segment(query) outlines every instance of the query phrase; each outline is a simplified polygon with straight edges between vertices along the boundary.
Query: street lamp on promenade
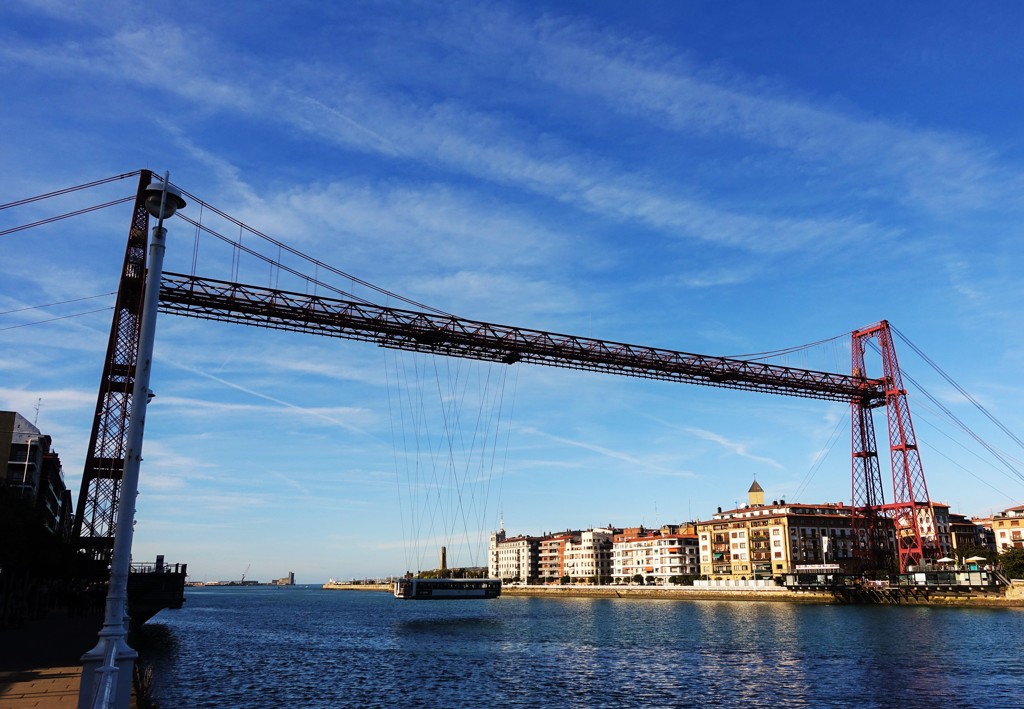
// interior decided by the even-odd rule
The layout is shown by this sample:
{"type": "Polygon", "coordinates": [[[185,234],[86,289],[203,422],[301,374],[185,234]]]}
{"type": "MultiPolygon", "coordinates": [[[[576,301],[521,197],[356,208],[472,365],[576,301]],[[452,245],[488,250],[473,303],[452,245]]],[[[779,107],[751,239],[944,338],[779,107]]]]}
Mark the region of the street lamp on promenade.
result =
{"type": "Polygon", "coordinates": [[[109,587],[105,608],[104,625],[100,631],[97,645],[82,657],[83,667],[78,702],[79,709],[127,709],[129,705],[134,662],[138,655],[127,643],[127,583],[130,569],[134,522],[146,409],[151,393],[149,389],[159,294],[167,232],[162,222],[186,205],[179,191],[169,185],[169,175],[166,171],[161,182],[154,181],[148,186],[145,205],[147,212],[158,219],[158,224],[153,228],[145,286],[139,344],[129,422],[127,451],[125,457],[115,531],[109,587]]]}

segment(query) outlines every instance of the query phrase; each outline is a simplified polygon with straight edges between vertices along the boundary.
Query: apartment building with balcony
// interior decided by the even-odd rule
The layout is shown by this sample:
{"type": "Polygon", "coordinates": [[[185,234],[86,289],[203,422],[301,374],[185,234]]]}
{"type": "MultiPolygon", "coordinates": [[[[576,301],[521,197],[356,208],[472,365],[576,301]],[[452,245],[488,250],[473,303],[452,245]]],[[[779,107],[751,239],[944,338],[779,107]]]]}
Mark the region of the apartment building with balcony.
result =
{"type": "Polygon", "coordinates": [[[954,513],[948,513],[949,520],[950,540],[953,552],[949,556],[955,556],[962,550],[988,549],[995,550],[994,539],[991,527],[991,519],[985,520],[980,520],[954,513]]]}
{"type": "Polygon", "coordinates": [[[700,574],[700,560],[698,536],[694,525],[665,525],[658,529],[652,530],[641,527],[627,528],[612,537],[612,580],[616,583],[631,583],[639,575],[646,584],[667,584],[675,577],[694,576],[700,574]]]}
{"type": "Polygon", "coordinates": [[[59,456],[52,448],[52,440],[50,436],[42,434],[38,428],[19,413],[8,411],[0,411],[0,455],[7,460],[0,483],[17,496],[31,503],[38,512],[45,527],[52,533],[66,538],[70,535],[74,511],[72,505],[71,493],[67,489],[59,456]]]}
{"type": "Polygon", "coordinates": [[[748,492],[748,503],[739,508],[723,511],[720,507],[710,520],[698,522],[697,531],[700,547],[701,575],[712,578],[735,579],[765,578],[794,572],[797,565],[836,564],[849,567],[854,557],[851,508],[842,503],[796,504],[780,500],[765,504],[763,488],[755,480],[748,492]]]}
{"type": "Polygon", "coordinates": [[[578,544],[583,532],[576,530],[565,530],[567,531],[551,534],[546,534],[541,537],[538,545],[539,563],[539,577],[542,583],[557,583],[566,575],[565,558],[566,547],[570,544],[578,544]]]}
{"type": "Polygon", "coordinates": [[[995,547],[997,552],[1001,553],[1014,548],[1024,548],[1024,506],[1016,506],[1004,510],[992,516],[992,527],[995,538],[995,547]]]}
{"type": "Polygon", "coordinates": [[[540,548],[541,538],[522,535],[513,537],[507,537],[505,530],[501,529],[490,535],[488,571],[489,578],[497,578],[507,583],[536,583],[540,577],[540,548]]]}
{"type": "Polygon", "coordinates": [[[950,508],[948,504],[936,502],[932,502],[927,506],[917,507],[918,527],[926,550],[925,557],[933,559],[951,555],[954,549],[950,524],[950,508]]]}
{"type": "Polygon", "coordinates": [[[565,576],[578,583],[609,583],[612,573],[612,548],[614,535],[622,530],[607,528],[595,528],[581,532],[578,538],[567,540],[564,547],[563,565],[565,576]]]}

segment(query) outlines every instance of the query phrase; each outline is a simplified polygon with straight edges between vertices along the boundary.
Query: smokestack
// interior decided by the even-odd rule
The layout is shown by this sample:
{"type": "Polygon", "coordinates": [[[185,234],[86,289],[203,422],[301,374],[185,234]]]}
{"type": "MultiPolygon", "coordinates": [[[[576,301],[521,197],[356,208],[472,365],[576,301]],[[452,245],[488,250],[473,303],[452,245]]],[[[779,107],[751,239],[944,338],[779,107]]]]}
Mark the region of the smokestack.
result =
{"type": "Polygon", "coordinates": [[[441,545],[440,552],[440,570],[443,572],[447,570],[446,551],[446,547],[441,545]]]}

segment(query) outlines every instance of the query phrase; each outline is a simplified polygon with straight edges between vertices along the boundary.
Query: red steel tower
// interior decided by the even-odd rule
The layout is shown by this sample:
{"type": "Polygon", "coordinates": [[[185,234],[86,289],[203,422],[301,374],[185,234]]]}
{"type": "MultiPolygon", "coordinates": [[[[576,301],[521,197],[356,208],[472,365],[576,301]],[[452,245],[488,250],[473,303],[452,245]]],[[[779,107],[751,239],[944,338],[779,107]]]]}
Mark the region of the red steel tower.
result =
{"type": "Polygon", "coordinates": [[[865,377],[865,348],[872,338],[876,339],[881,354],[883,373],[881,380],[863,379],[867,383],[882,382],[888,425],[893,482],[893,502],[885,504],[872,417],[873,408],[882,405],[865,398],[851,401],[852,437],[852,497],[855,537],[861,557],[875,568],[891,566],[890,528],[894,528],[899,571],[906,572],[909,566],[919,564],[933,546],[921,534],[922,513],[934,518],[901,374],[888,321],[882,322],[852,333],[852,370],[855,377],[865,377]]]}

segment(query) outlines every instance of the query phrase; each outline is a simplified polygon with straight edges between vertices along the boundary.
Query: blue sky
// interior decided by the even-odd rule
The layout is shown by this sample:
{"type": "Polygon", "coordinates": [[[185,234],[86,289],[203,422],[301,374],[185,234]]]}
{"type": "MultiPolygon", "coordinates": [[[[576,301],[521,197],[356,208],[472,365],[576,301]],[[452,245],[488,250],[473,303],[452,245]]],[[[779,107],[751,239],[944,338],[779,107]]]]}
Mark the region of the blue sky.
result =
{"type": "MultiPolygon", "coordinates": [[[[1017,3],[640,3],[406,2],[176,3],[163,12],[136,3],[39,0],[0,7],[0,204],[140,168],[171,172],[172,181],[228,214],[332,266],[407,297],[472,319],[715,355],[739,355],[840,338],[781,364],[848,372],[848,332],[886,318],[1013,431],[1021,431],[1023,169],[1021,11],[1017,3]]],[[[680,522],[740,503],[755,476],[770,498],[834,501],[850,499],[849,424],[845,405],[531,367],[492,367],[386,353],[375,346],[162,316],[137,515],[135,557],[188,562],[193,578],[275,578],[293,569],[302,583],[433,566],[438,530],[413,526],[408,508],[430,498],[406,471],[440,464],[398,442],[403,400],[438,406],[437,390],[467,392],[447,399],[500,424],[473,440],[468,412],[452,456],[466,473],[463,528],[486,532],[503,518],[509,533],[680,522]]],[[[52,436],[77,495],[130,210],[125,205],[0,238],[0,312],[101,295],[93,300],[0,315],[0,409],[19,410],[52,436]],[[16,326],[92,310],[97,312],[31,326],[16,326]]],[[[931,497],[973,516],[1021,503],[1024,488],[907,383],[931,497]]],[[[904,345],[898,350],[904,371],[991,444],[1019,460],[1021,452],[904,345]]],[[[133,192],[129,179],[67,198],[0,212],[0,230],[133,192]]],[[[172,220],[167,269],[191,271],[195,229],[172,220]]],[[[197,273],[227,279],[233,268],[225,252],[201,240],[197,273]]],[[[440,413],[423,414],[420,445],[437,446],[440,413]]],[[[245,263],[238,278],[266,286],[267,272],[245,263]]],[[[875,423],[884,462],[885,422],[875,423]]]]}

